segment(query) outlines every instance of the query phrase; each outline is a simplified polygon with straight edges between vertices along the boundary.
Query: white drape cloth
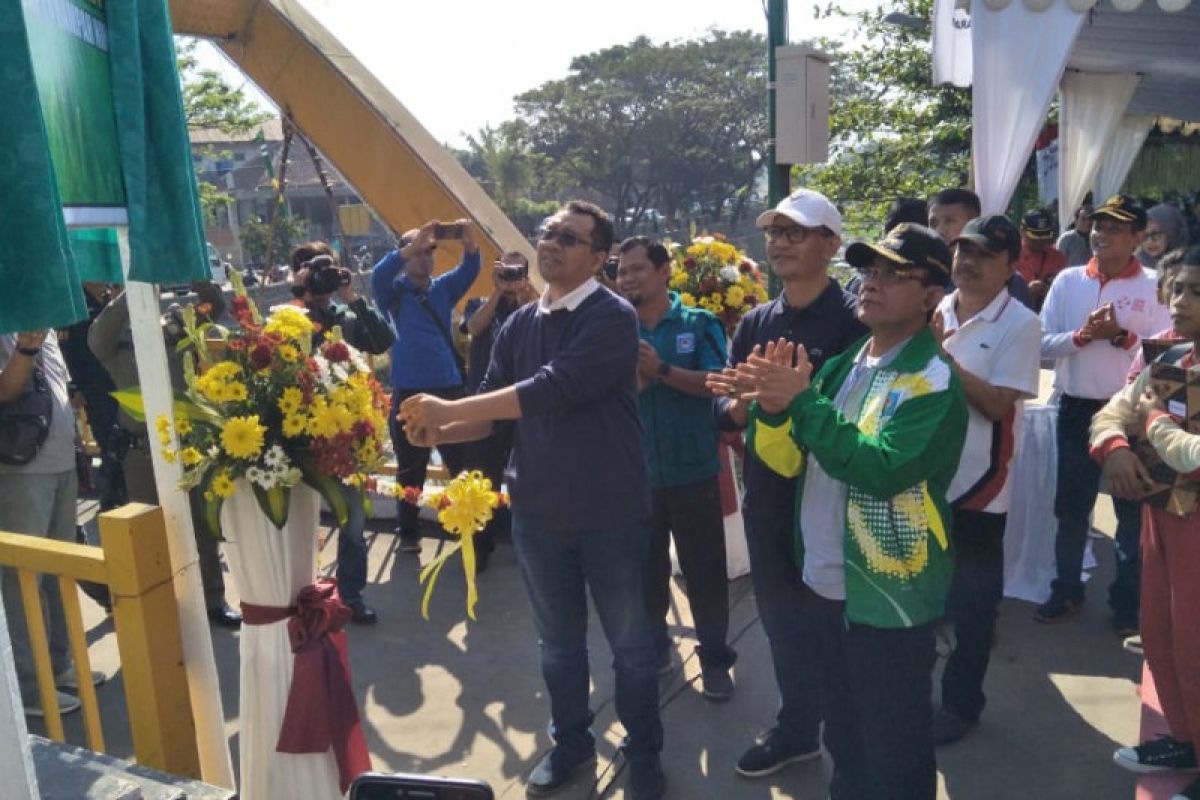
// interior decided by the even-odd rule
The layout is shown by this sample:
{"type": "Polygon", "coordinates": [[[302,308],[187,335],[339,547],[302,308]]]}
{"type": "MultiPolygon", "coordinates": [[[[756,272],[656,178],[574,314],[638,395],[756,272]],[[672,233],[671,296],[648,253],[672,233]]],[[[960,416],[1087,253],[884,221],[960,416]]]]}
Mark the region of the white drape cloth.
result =
{"type": "MultiPolygon", "coordinates": [[[[1063,76],[1060,86],[1059,159],[1059,220],[1069,220],[1093,184],[1103,156],[1109,147],[1139,80],[1136,74],[1088,73],[1069,69],[1063,76]]],[[[1100,195],[1096,204],[1102,203],[1108,195],[1100,195]]]]}
{"type": "MultiPolygon", "coordinates": [[[[275,750],[292,680],[293,662],[285,621],[264,625],[243,625],[240,635],[240,797],[244,800],[333,800],[341,797],[338,769],[332,750],[322,754],[282,754],[275,750]]],[[[319,498],[316,492],[302,483],[291,490],[289,518],[283,530],[277,529],[262,512],[248,483],[239,479],[236,493],[223,504],[220,522],[227,541],[225,551],[241,600],[249,604],[278,607],[291,606],[302,588],[314,582],[316,569],[316,546],[319,521],[319,498]]]]}
{"type": "Polygon", "coordinates": [[[972,81],[973,64],[970,21],[968,9],[960,7],[965,4],[959,0],[935,0],[933,12],[932,40],[933,80],[934,86],[947,83],[960,88],[970,87],[972,81]]]}
{"type": "Polygon", "coordinates": [[[1065,3],[1057,3],[1040,13],[1029,10],[1024,3],[1012,3],[998,12],[979,4],[972,5],[971,25],[974,66],[973,113],[973,148],[976,192],[980,196],[983,213],[1003,213],[1025,167],[1084,17],[1065,3]]]}
{"type": "MultiPolygon", "coordinates": [[[[1051,592],[1051,583],[1056,576],[1055,540],[1057,531],[1054,503],[1057,478],[1056,429],[1057,406],[1027,403],[1024,410],[1021,436],[1012,467],[1012,492],[1004,539],[1004,596],[1040,603],[1046,602],[1051,592]]],[[[1097,566],[1089,537],[1084,558],[1084,581],[1088,577],[1086,571],[1097,566]]]]}
{"type": "Polygon", "coordinates": [[[1126,115],[1119,122],[1108,145],[1103,152],[1094,183],[1094,197],[1098,205],[1109,197],[1119,192],[1149,132],[1154,125],[1155,117],[1151,115],[1130,116],[1126,115]]]}

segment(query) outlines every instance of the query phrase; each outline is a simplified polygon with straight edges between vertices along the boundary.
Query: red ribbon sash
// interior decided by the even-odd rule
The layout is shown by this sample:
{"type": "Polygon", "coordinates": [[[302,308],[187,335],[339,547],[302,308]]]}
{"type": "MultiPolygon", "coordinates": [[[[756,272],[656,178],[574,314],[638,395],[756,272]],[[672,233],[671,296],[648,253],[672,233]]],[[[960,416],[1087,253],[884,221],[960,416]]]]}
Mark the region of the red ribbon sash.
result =
{"type": "Polygon", "coordinates": [[[338,765],[340,788],[344,793],[356,775],[370,770],[371,765],[351,680],[345,634],[342,628],[353,612],[339,597],[335,580],[323,579],[301,590],[293,607],[274,607],[242,603],[243,624],[262,625],[287,620],[288,634],[294,658],[294,674],[276,748],[277,752],[294,754],[323,753],[332,748],[338,765]]]}

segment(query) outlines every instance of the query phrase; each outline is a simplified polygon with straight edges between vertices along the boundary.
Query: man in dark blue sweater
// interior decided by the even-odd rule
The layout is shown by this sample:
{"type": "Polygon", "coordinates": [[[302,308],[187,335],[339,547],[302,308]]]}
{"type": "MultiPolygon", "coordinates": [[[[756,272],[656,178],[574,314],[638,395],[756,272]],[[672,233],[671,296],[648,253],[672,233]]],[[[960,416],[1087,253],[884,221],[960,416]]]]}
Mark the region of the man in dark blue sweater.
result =
{"type": "Polygon", "coordinates": [[[496,422],[515,420],[514,448],[506,475],[512,498],[512,536],[541,641],[543,674],[550,694],[554,749],[533,770],[526,789],[533,796],[549,795],[596,759],[590,724],[586,594],[590,590],[615,659],[617,715],[628,732],[624,749],[630,768],[628,798],[647,800],[661,797],[666,787],[658,756],[662,743],[654,643],[644,597],[644,578],[649,550],[650,504],[637,397],[638,321],[631,306],[599,285],[594,277],[614,241],[611,220],[600,208],[576,200],[551,217],[538,242],[538,267],[547,287],[540,300],[517,309],[496,336],[490,366],[476,396],[452,401],[426,393],[409,398],[399,409],[410,441],[421,446],[474,440],[489,434],[496,422]]]}

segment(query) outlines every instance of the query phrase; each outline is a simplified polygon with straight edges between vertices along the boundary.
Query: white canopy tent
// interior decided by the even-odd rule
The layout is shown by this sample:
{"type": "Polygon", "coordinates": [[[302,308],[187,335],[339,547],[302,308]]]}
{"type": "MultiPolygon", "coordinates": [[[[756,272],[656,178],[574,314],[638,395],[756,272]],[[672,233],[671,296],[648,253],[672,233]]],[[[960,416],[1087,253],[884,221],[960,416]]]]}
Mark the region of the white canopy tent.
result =
{"type": "Polygon", "coordinates": [[[973,86],[975,184],[986,214],[1005,210],[1042,125],[1056,89],[1061,91],[1059,192],[1060,218],[1069,219],[1089,188],[1102,199],[1120,187],[1157,114],[1187,120],[1200,120],[1200,58],[1193,53],[1200,38],[1200,4],[1185,0],[979,0],[969,3],[970,25],[963,24],[965,0],[938,0],[935,5],[934,81],[973,86]]]}

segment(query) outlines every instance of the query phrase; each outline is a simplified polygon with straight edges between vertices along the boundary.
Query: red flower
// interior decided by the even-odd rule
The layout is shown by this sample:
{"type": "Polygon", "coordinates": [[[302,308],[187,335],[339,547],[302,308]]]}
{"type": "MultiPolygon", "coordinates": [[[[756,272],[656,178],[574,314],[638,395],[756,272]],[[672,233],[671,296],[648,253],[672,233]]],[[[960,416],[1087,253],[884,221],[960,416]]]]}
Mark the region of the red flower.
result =
{"type": "Polygon", "coordinates": [[[261,340],[251,351],[249,355],[250,363],[257,369],[266,369],[271,365],[273,353],[273,348],[270,343],[261,340]]]}
{"type": "Polygon", "coordinates": [[[750,307],[754,307],[757,305],[758,301],[756,296],[752,294],[747,294],[744,302],[750,307]]]}
{"type": "Polygon", "coordinates": [[[421,497],[421,490],[419,487],[411,486],[403,487],[403,502],[413,505],[418,505],[421,497]]]}
{"type": "Polygon", "coordinates": [[[232,301],[232,305],[233,309],[238,311],[243,310],[248,310],[249,306],[249,302],[247,297],[242,295],[235,295],[232,301]]]}
{"type": "Polygon", "coordinates": [[[696,267],[697,263],[695,259],[691,257],[686,257],[683,262],[684,268],[689,271],[693,271],[696,267]]]}
{"type": "Polygon", "coordinates": [[[739,271],[744,274],[751,274],[753,271],[753,264],[747,260],[743,260],[739,265],[739,271]]]}
{"type": "Polygon", "coordinates": [[[451,503],[450,499],[447,495],[443,494],[438,498],[437,507],[438,510],[444,510],[450,507],[451,503]]]}
{"type": "Polygon", "coordinates": [[[350,360],[350,350],[344,342],[339,341],[326,343],[322,349],[325,358],[332,363],[346,362],[350,360]]]}
{"type": "Polygon", "coordinates": [[[356,438],[365,439],[373,437],[375,432],[373,425],[369,422],[365,420],[360,420],[355,423],[352,429],[352,433],[356,438]]]}

